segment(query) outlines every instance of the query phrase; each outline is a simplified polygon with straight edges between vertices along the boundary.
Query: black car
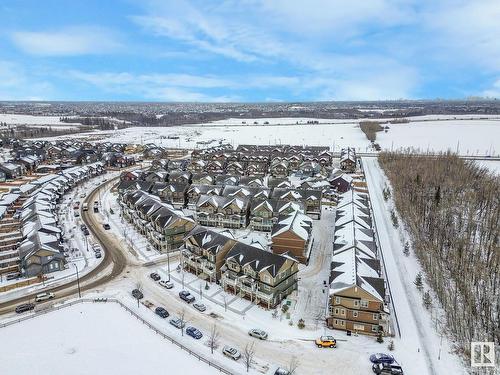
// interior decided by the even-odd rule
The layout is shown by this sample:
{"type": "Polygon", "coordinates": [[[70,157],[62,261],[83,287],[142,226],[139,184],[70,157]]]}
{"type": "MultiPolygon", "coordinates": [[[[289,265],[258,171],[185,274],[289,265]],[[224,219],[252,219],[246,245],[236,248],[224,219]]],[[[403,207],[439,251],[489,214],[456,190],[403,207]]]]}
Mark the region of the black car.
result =
{"type": "Polygon", "coordinates": [[[16,307],[15,311],[17,312],[15,313],[21,313],[32,310],[35,308],[35,304],[31,303],[25,303],[27,304],[22,304],[16,307]]]}
{"type": "Polygon", "coordinates": [[[103,228],[106,230],[110,230],[111,228],[109,224],[108,223],[104,223],[106,224],[103,224],[103,228]]]}
{"type": "Polygon", "coordinates": [[[87,230],[87,226],[84,224],[83,223],[80,227],[82,231],[83,231],[87,230]]]}
{"type": "Polygon", "coordinates": [[[159,281],[161,278],[159,274],[155,272],[154,272],[150,274],[150,277],[155,281],[159,281]]]}
{"type": "Polygon", "coordinates": [[[372,369],[375,374],[380,375],[404,375],[402,368],[397,364],[379,363],[377,364],[373,364],[372,369]]]}
{"type": "Polygon", "coordinates": [[[155,309],[155,313],[162,318],[167,318],[169,315],[168,311],[164,308],[162,307],[158,307],[155,309]]]}
{"type": "Polygon", "coordinates": [[[142,292],[138,289],[134,289],[132,292],[132,296],[137,299],[142,299],[144,296],[142,292]]]}
{"type": "Polygon", "coordinates": [[[187,291],[183,291],[179,292],[179,297],[183,300],[188,303],[191,303],[195,301],[195,297],[192,295],[187,291]]]}

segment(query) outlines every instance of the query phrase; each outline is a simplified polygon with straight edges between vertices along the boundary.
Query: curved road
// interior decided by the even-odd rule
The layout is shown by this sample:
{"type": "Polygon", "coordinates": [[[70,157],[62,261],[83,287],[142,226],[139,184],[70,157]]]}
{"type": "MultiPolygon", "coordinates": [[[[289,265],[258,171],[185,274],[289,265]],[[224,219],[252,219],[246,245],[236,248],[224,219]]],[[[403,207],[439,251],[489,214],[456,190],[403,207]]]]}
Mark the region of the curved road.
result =
{"type": "MultiPolygon", "coordinates": [[[[104,259],[92,270],[80,278],[80,287],[81,291],[93,289],[106,283],[114,279],[123,272],[127,264],[126,259],[121,250],[114,242],[107,240],[107,234],[101,225],[91,211],[82,212],[82,219],[94,236],[100,243],[104,250],[104,259]],[[111,264],[112,268],[111,273],[104,273],[111,264]],[[99,277],[100,273],[104,274],[99,277]]],[[[44,291],[56,293],[56,300],[73,295],[78,294],[77,281],[76,279],[62,285],[52,287],[42,288],[24,296],[0,303],[0,315],[14,311],[15,307],[22,303],[26,303],[34,299],[36,295],[44,291]]],[[[106,188],[108,184],[111,184],[120,177],[116,177],[94,189],[90,195],[88,195],[84,202],[88,204],[89,208],[93,206],[93,202],[98,198],[99,191],[106,188]]]]}

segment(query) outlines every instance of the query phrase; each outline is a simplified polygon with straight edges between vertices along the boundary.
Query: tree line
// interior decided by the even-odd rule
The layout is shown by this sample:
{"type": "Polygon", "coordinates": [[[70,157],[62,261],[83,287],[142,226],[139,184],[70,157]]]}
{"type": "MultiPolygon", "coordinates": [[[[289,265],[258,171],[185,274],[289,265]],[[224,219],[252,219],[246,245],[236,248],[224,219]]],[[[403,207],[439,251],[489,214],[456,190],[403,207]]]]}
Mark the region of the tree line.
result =
{"type": "Polygon", "coordinates": [[[455,154],[448,153],[433,157],[405,152],[384,152],[379,155],[379,162],[391,182],[395,204],[412,238],[414,251],[424,271],[426,281],[433,290],[445,312],[446,323],[443,327],[454,339],[462,354],[470,356],[470,341],[489,341],[500,342],[500,246],[500,177],[470,161],[458,158],[455,154]]]}

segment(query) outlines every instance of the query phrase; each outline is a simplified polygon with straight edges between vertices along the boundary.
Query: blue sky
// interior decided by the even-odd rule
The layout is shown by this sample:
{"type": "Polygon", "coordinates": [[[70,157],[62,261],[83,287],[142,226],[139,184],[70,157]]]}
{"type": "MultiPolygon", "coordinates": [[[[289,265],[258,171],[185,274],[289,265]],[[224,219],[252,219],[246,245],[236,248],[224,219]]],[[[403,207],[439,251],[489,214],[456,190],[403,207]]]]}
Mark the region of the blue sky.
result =
{"type": "Polygon", "coordinates": [[[0,4],[0,100],[112,100],[145,101],[284,101],[416,99],[421,98],[463,98],[469,96],[500,97],[500,2],[496,0],[461,1],[457,0],[349,0],[243,0],[239,1],[153,0],[60,1],[50,0],[3,0],[0,4]]]}

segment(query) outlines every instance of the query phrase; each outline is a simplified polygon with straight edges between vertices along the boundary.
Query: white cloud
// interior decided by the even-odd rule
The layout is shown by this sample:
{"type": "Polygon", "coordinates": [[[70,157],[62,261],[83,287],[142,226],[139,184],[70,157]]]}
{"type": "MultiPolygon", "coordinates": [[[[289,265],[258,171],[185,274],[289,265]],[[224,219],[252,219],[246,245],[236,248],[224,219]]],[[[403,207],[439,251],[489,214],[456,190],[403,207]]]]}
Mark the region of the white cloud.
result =
{"type": "Polygon", "coordinates": [[[481,96],[500,99],[500,79],[497,79],[490,88],[487,89],[482,92],[481,96]]]}
{"type": "Polygon", "coordinates": [[[11,34],[11,39],[16,46],[28,54],[47,56],[66,56],[92,54],[107,53],[113,52],[122,47],[113,33],[106,29],[98,27],[81,27],[70,27],[61,29],[54,31],[16,31],[11,34]]]}
{"type": "Polygon", "coordinates": [[[35,77],[31,77],[22,67],[10,61],[4,61],[0,60],[0,100],[47,100],[51,99],[53,92],[53,88],[51,84],[43,80],[40,80],[35,77]]]}

